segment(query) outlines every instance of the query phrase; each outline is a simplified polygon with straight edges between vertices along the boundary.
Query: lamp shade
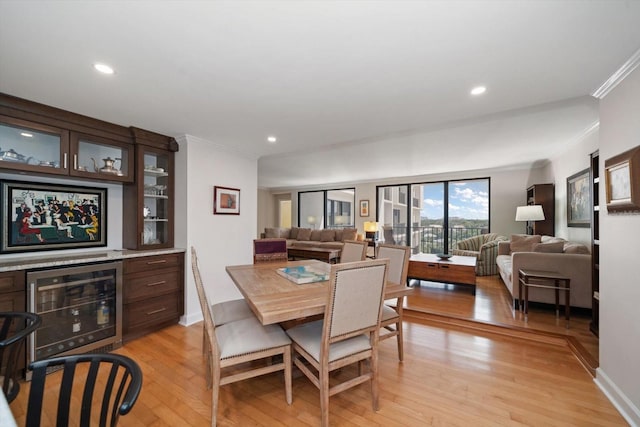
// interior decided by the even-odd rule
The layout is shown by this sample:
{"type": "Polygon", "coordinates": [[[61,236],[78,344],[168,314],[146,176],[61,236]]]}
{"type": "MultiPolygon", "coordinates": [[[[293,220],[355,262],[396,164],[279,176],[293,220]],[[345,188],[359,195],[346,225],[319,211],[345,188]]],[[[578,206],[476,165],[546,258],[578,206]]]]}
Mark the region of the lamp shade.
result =
{"type": "Polygon", "coordinates": [[[517,208],[515,221],[539,221],[545,219],[544,213],[541,205],[530,205],[526,206],[518,206],[517,208]]]}
{"type": "Polygon", "coordinates": [[[378,226],[377,222],[373,221],[366,221],[368,222],[364,222],[364,231],[367,232],[377,232],[378,230],[378,226]]]}
{"type": "Polygon", "coordinates": [[[310,224],[316,224],[316,217],[314,216],[308,216],[307,219],[307,223],[310,224]]]}

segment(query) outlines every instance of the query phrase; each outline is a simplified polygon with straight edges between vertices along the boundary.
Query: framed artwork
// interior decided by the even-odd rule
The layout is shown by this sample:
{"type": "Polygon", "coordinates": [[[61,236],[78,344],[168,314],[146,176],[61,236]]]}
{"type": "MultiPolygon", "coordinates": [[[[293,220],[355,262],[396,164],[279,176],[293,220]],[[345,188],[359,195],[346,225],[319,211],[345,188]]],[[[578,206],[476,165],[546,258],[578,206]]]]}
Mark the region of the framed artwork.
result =
{"type": "Polygon", "coordinates": [[[218,186],[214,186],[214,214],[221,214],[240,215],[240,190],[238,189],[224,187],[218,186]]]}
{"type": "Polygon", "coordinates": [[[0,181],[0,222],[2,230],[0,246],[0,253],[11,253],[82,248],[100,246],[106,246],[107,242],[106,236],[107,190],[103,188],[95,188],[76,186],[13,181],[0,181]]]}
{"type": "Polygon", "coordinates": [[[360,217],[369,217],[369,200],[360,200],[360,217]]]}
{"type": "Polygon", "coordinates": [[[605,161],[606,201],[607,210],[612,212],[621,211],[640,211],[640,146],[632,149],[611,158],[605,161]]]}
{"type": "Polygon", "coordinates": [[[591,205],[590,178],[590,172],[588,168],[567,178],[567,227],[590,227],[591,219],[591,205]]]}

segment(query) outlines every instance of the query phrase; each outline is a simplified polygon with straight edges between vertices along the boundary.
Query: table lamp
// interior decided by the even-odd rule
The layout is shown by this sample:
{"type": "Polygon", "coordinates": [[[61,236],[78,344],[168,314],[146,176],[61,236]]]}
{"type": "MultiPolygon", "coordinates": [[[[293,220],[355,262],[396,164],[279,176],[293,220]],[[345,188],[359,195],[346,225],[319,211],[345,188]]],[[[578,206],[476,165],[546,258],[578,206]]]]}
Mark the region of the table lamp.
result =
{"type": "Polygon", "coordinates": [[[365,221],[364,224],[365,238],[368,239],[377,240],[378,225],[377,222],[373,221],[365,221]]]}
{"type": "Polygon", "coordinates": [[[541,205],[528,205],[526,206],[518,206],[517,208],[515,221],[526,221],[527,223],[526,230],[529,235],[533,234],[533,225],[529,223],[535,221],[545,220],[544,212],[541,205]]]}
{"type": "Polygon", "coordinates": [[[316,219],[316,217],[314,216],[308,216],[307,219],[307,223],[311,225],[313,229],[315,229],[316,219]]]}

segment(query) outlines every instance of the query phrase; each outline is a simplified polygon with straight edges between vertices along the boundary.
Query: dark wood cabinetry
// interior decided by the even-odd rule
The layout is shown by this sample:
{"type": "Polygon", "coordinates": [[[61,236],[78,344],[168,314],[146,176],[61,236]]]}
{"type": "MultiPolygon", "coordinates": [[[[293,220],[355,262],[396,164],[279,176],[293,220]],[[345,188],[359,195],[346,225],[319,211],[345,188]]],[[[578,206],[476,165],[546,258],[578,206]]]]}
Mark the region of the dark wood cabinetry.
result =
{"type": "Polygon", "coordinates": [[[21,311],[26,311],[25,286],[25,276],[24,271],[17,271],[15,272],[8,272],[0,273],[0,312],[21,311]]]}
{"type": "Polygon", "coordinates": [[[555,192],[553,184],[537,184],[527,188],[527,205],[541,205],[543,209],[545,220],[539,221],[531,221],[527,223],[527,234],[540,235],[544,235],[555,236],[555,192]]]}
{"type": "Polygon", "coordinates": [[[178,322],[179,318],[184,312],[183,293],[184,257],[183,253],[170,254],[126,259],[124,263],[123,312],[123,341],[126,342],[153,331],[178,322]]]}
{"type": "Polygon", "coordinates": [[[593,207],[591,228],[592,236],[592,320],[590,324],[590,330],[597,336],[599,333],[599,241],[599,222],[600,204],[599,197],[600,181],[599,150],[590,155],[591,185],[591,198],[593,207]]]}

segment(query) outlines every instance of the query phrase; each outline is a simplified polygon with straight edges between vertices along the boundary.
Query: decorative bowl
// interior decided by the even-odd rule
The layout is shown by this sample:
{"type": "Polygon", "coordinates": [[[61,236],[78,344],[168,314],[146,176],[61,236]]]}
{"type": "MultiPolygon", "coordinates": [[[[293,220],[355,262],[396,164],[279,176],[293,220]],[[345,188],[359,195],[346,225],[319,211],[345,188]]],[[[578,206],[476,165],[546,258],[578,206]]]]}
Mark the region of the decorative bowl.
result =
{"type": "Polygon", "coordinates": [[[437,256],[437,257],[443,260],[447,260],[453,256],[452,254],[439,253],[435,255],[437,256]]]}

